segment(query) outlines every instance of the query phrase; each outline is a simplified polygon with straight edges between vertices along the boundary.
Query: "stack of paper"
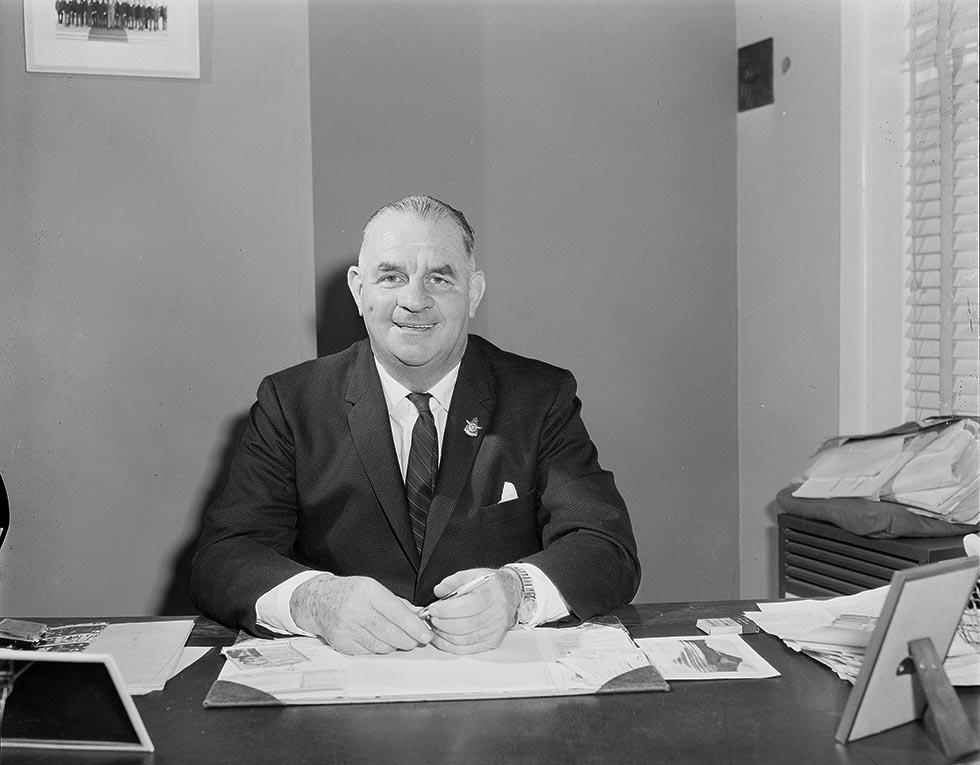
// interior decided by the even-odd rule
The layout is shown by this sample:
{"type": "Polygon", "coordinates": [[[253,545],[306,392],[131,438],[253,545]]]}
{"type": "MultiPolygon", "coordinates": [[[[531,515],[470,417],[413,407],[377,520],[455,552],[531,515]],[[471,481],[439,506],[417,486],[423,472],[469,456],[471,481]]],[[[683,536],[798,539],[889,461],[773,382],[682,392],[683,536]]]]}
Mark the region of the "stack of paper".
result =
{"type": "Polygon", "coordinates": [[[429,645],[383,655],[345,656],[316,638],[243,639],[221,651],[227,660],[204,700],[204,707],[391,702],[395,701],[549,696],[642,691],[666,691],[669,686],[622,627],[588,623],[570,629],[542,628],[509,631],[498,648],[474,655],[456,656],[429,645]]]}
{"type": "Polygon", "coordinates": [[[61,652],[86,652],[112,655],[122,675],[128,692],[132,695],[140,695],[163,689],[168,680],[209,650],[208,648],[185,648],[184,646],[193,626],[192,620],[163,620],[155,621],[110,624],[103,622],[65,625],[49,628],[39,650],[61,652]]]}
{"type": "Polygon", "coordinates": [[[874,500],[885,499],[906,505],[912,512],[958,524],[974,524],[980,521],[980,425],[972,419],[962,418],[940,427],[926,423],[917,432],[847,439],[818,451],[805,473],[803,484],[792,494],[805,498],[860,497],[874,500]]]}
{"type": "Polygon", "coordinates": [[[899,472],[891,482],[889,496],[897,502],[907,505],[913,512],[939,517],[954,523],[977,523],[980,512],[980,449],[978,445],[978,424],[970,420],[960,420],[939,433],[935,440],[923,447],[899,472]]]}
{"type": "Polygon", "coordinates": [[[182,655],[184,646],[193,626],[193,621],[186,620],[110,624],[92,640],[85,650],[90,653],[105,653],[113,656],[123,676],[127,689],[131,695],[140,695],[164,688],[166,681],[175,674],[182,655]]]}
{"type": "MultiPolygon", "coordinates": [[[[889,589],[886,586],[824,601],[794,600],[775,603],[758,603],[759,612],[745,612],[760,628],[782,639],[787,646],[811,657],[831,668],[840,678],[854,684],[864,661],[864,655],[889,589]]],[[[952,685],[980,685],[980,653],[957,633],[950,647],[944,667],[952,685]]]]}

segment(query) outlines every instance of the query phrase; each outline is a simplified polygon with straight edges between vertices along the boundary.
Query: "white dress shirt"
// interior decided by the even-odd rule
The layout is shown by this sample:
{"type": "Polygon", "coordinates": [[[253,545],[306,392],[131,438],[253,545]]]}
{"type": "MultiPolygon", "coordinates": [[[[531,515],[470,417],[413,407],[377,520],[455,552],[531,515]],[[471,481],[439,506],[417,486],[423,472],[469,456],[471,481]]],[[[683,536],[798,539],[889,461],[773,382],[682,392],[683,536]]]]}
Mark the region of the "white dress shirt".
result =
{"type": "MultiPolygon", "coordinates": [[[[379,362],[375,359],[388,409],[392,435],[402,477],[406,475],[413,429],[419,412],[407,397],[412,392],[403,386],[388,373],[379,362]]],[[[311,570],[295,575],[261,596],[256,603],[256,616],[258,624],[272,631],[283,634],[310,635],[295,624],[289,608],[292,594],[301,584],[325,572],[311,570]]],[[[535,613],[527,627],[565,617],[570,613],[567,605],[555,586],[538,567],[527,563],[519,563],[521,567],[530,575],[535,589],[536,603],[535,613]]],[[[440,458],[442,449],[448,412],[460,367],[459,363],[429,390],[431,410],[435,421],[440,458]]]]}

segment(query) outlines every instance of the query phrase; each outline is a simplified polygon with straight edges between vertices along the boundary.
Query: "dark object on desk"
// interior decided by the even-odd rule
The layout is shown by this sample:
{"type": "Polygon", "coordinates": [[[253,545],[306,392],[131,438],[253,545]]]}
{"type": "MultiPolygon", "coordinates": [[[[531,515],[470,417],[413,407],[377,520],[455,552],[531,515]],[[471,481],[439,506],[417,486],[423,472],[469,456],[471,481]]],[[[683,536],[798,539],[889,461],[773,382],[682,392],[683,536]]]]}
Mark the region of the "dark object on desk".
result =
{"type": "Polygon", "coordinates": [[[23,649],[32,649],[38,646],[47,629],[47,625],[43,623],[16,619],[5,618],[0,620],[0,647],[5,647],[23,649]]]}
{"type": "Polygon", "coordinates": [[[777,519],[779,530],[779,596],[817,597],[846,595],[889,584],[895,571],[923,564],[966,556],[961,537],[875,539],[853,534],[834,525],[781,512],[777,519]]]}
{"type": "Polygon", "coordinates": [[[8,693],[0,722],[0,747],[12,747],[55,749],[152,752],[153,747],[136,707],[126,689],[118,669],[110,656],[97,654],[23,651],[0,649],[0,667],[8,693]]]}
{"type": "Polygon", "coordinates": [[[793,484],[777,493],[777,502],[782,510],[793,515],[829,523],[857,535],[872,538],[939,537],[961,537],[978,531],[978,525],[954,524],[913,513],[904,505],[883,500],[876,501],[860,498],[841,498],[811,499],[794,497],[791,493],[801,485],[793,484]]]}
{"type": "Polygon", "coordinates": [[[845,706],[835,737],[840,743],[848,743],[924,717],[927,727],[948,758],[957,759],[980,749],[976,734],[943,669],[940,657],[946,655],[960,620],[960,616],[977,579],[977,559],[965,558],[961,560],[945,561],[895,573],[856,683],[845,706]]]}
{"type": "Polygon", "coordinates": [[[1,548],[9,527],[10,516],[9,513],[9,502],[5,487],[3,482],[2,475],[0,475],[0,546],[1,548]]]}

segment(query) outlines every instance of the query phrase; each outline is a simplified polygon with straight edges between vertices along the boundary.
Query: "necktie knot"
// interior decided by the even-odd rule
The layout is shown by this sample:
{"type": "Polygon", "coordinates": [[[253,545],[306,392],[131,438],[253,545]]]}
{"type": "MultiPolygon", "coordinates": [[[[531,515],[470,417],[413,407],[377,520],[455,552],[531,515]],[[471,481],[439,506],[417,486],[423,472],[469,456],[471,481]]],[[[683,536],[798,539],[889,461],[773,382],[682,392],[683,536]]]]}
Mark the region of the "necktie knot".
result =
{"type": "Polygon", "coordinates": [[[407,395],[407,397],[416,408],[420,414],[431,413],[429,405],[429,400],[432,394],[412,392],[407,395]]]}

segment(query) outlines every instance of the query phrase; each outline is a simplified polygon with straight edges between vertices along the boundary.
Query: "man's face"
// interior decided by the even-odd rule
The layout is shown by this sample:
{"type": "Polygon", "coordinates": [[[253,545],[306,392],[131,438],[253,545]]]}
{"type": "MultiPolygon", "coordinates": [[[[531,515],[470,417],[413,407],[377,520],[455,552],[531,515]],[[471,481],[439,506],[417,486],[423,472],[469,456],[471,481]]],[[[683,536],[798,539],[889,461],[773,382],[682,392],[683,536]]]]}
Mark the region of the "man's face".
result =
{"type": "Polygon", "coordinates": [[[414,390],[423,390],[441,379],[461,358],[466,345],[468,320],[474,317],[485,288],[483,273],[473,271],[468,263],[461,233],[452,223],[424,221],[414,214],[389,211],[376,219],[369,230],[358,265],[348,271],[348,283],[366,327],[374,353],[388,372],[414,390]]]}

